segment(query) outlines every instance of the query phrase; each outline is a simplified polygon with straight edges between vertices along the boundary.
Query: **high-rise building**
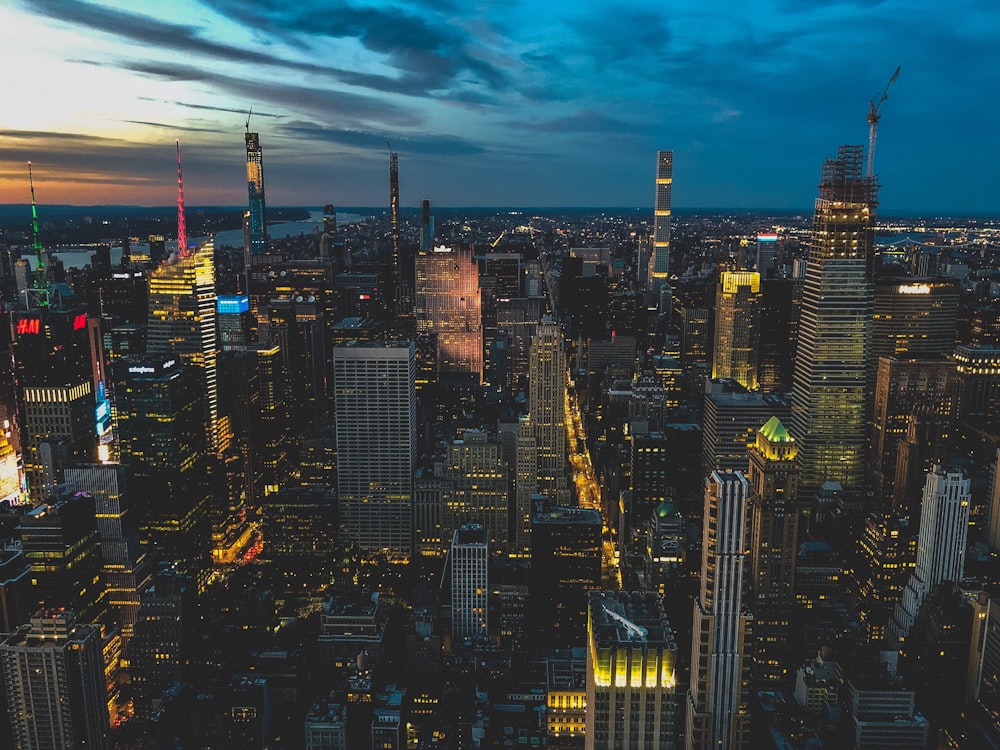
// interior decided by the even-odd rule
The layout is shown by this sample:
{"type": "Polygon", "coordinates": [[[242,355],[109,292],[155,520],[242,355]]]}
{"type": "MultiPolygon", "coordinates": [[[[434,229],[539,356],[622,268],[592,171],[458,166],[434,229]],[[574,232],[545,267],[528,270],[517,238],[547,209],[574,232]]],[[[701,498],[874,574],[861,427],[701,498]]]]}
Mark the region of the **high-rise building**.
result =
{"type": "Polygon", "coordinates": [[[594,508],[542,507],[532,515],[531,532],[531,570],[529,580],[529,598],[532,603],[533,622],[547,643],[558,646],[577,646],[583,643],[586,621],[586,593],[601,586],[603,552],[601,514],[594,508]]]}
{"type": "Polygon", "coordinates": [[[677,645],[660,597],[656,594],[594,591],[588,594],[586,713],[585,747],[589,750],[673,750],[676,746],[676,665],[677,645]]]}
{"type": "Polygon", "coordinates": [[[221,421],[218,405],[217,362],[218,357],[214,257],[214,244],[210,239],[196,249],[153,271],[150,276],[147,339],[147,354],[164,362],[175,356],[200,373],[204,395],[205,427],[211,450],[219,452],[225,450],[229,427],[221,421]]]}
{"type": "Polygon", "coordinates": [[[759,273],[748,271],[722,271],[717,287],[715,315],[715,339],[714,343],[712,377],[734,379],[749,390],[756,390],[758,386],[761,311],[760,307],[761,277],[759,273]]]}
{"type": "Polygon", "coordinates": [[[115,368],[122,463],[127,465],[132,511],[136,512],[142,544],[152,560],[170,560],[202,585],[206,582],[210,549],[210,533],[208,527],[208,450],[204,416],[205,393],[199,371],[172,358],[165,360],[145,359],[119,360],[115,368]]]}
{"type": "Polygon", "coordinates": [[[27,623],[33,610],[34,604],[31,599],[31,588],[30,567],[26,559],[22,544],[16,540],[10,539],[0,542],[0,632],[12,632],[22,625],[27,623]]]}
{"type": "Polygon", "coordinates": [[[247,219],[247,252],[251,254],[262,254],[267,252],[267,238],[262,153],[258,133],[249,131],[249,120],[248,118],[245,139],[247,162],[247,178],[249,205],[247,219]]]}
{"type": "Polygon", "coordinates": [[[60,309],[48,308],[11,311],[11,349],[14,361],[15,386],[24,468],[29,498],[40,503],[54,487],[63,481],[63,469],[73,462],[92,461],[97,458],[97,436],[95,380],[95,353],[91,342],[88,318],[83,308],[60,309]]]}
{"type": "Polygon", "coordinates": [[[713,472],[706,480],[701,585],[694,607],[692,639],[691,680],[688,698],[685,746],[688,750],[708,750],[718,748],[741,750],[749,747],[750,716],[749,712],[751,615],[748,606],[750,598],[745,591],[745,569],[749,555],[748,520],[749,484],[740,472],[713,472]]]}
{"type": "Polygon", "coordinates": [[[0,655],[15,748],[19,750],[80,747],[111,750],[110,731],[100,629],[97,625],[76,624],[72,611],[42,610],[28,623],[0,641],[0,655]]]}
{"type": "MultiPolygon", "coordinates": [[[[952,438],[958,412],[959,384],[958,372],[954,360],[940,356],[917,357],[905,356],[882,357],[878,359],[871,437],[870,457],[873,490],[884,505],[893,497],[894,492],[900,444],[905,439],[909,423],[921,414],[925,420],[928,413],[941,417],[932,423],[940,429],[933,441],[944,449],[952,438]]],[[[938,464],[947,457],[939,454],[925,458],[938,464]]],[[[912,498],[906,505],[915,505],[917,498],[912,498]]],[[[919,467],[922,472],[928,469],[929,465],[919,467]]]]}
{"type": "Polygon", "coordinates": [[[23,551],[31,569],[31,598],[33,609],[72,609],[83,620],[94,623],[103,612],[104,586],[98,529],[96,520],[94,499],[85,493],[63,493],[48,497],[47,501],[23,513],[20,520],[23,551]]]}
{"type": "Polygon", "coordinates": [[[477,385],[483,381],[483,336],[481,302],[478,269],[471,247],[438,246],[419,253],[415,260],[415,312],[418,332],[435,332],[438,336],[438,368],[441,376],[470,376],[477,385]]]}
{"type": "Polygon", "coordinates": [[[970,514],[970,481],[961,470],[946,469],[936,466],[927,476],[923,497],[920,530],[918,535],[916,565],[889,626],[889,640],[893,643],[902,642],[910,632],[920,608],[928,594],[934,587],[946,581],[958,583],[963,574],[970,514]]]}
{"type": "Polygon", "coordinates": [[[484,431],[464,428],[453,442],[447,446],[444,460],[437,462],[434,475],[451,483],[443,503],[442,531],[446,540],[452,531],[467,523],[481,524],[489,532],[491,548],[496,552],[509,552],[508,536],[509,520],[509,488],[507,471],[498,444],[489,440],[484,431]]]}
{"type": "Polygon", "coordinates": [[[1000,423],[1000,346],[993,345],[969,346],[963,345],[956,348],[955,356],[961,381],[960,417],[964,422],[989,429],[996,428],[1000,423]]]}
{"type": "Polygon", "coordinates": [[[415,346],[411,343],[381,344],[371,343],[333,347],[333,372],[338,468],[338,492],[343,542],[357,544],[364,554],[386,553],[391,558],[408,558],[411,547],[411,519],[413,475],[416,452],[415,346]]]}
{"type": "Polygon", "coordinates": [[[873,215],[876,202],[876,184],[873,177],[862,177],[862,146],[840,146],[837,158],[825,162],[815,211],[801,306],[792,406],[792,431],[800,439],[801,489],[812,493],[826,481],[839,481],[846,491],[861,489],[865,469],[867,376],[872,320],[873,215]]]}
{"type": "Polygon", "coordinates": [[[649,262],[646,284],[646,288],[651,291],[657,291],[669,278],[669,265],[672,179],[673,151],[657,151],[656,184],[654,215],[654,229],[652,253],[649,262]]]}
{"type": "Polygon", "coordinates": [[[971,717],[987,736],[994,746],[1000,742],[1000,727],[996,720],[1000,710],[1000,601],[984,592],[973,603],[972,634],[966,685],[966,698],[971,708],[971,717]]]}
{"type": "Polygon", "coordinates": [[[451,574],[452,614],[452,638],[459,643],[467,639],[479,640],[488,637],[488,601],[489,595],[488,572],[490,556],[489,531],[479,524],[466,524],[454,530],[449,559],[451,574]]]}
{"type": "Polygon", "coordinates": [[[149,571],[144,554],[140,551],[137,519],[129,506],[125,467],[119,464],[90,464],[67,469],[65,473],[66,484],[75,490],[87,493],[94,501],[106,593],[106,608],[126,637],[130,637],[138,615],[140,593],[148,579],[149,571]]]}
{"type": "Polygon", "coordinates": [[[749,448],[755,444],[760,426],[773,416],[784,422],[788,422],[791,412],[789,403],[779,394],[748,393],[746,389],[734,380],[706,380],[705,391],[702,442],[702,467],[705,475],[714,470],[744,471],[747,466],[749,448]]]}
{"type": "Polygon", "coordinates": [[[957,319],[960,291],[957,279],[945,277],[921,278],[880,277],[875,280],[871,351],[871,363],[876,366],[880,357],[914,355],[927,356],[951,354],[955,348],[957,319]]]}
{"type": "Polygon", "coordinates": [[[890,621],[915,564],[916,550],[916,539],[909,531],[908,520],[892,515],[871,514],[865,521],[865,528],[858,542],[859,552],[855,573],[854,587],[858,601],[859,618],[869,641],[880,642],[885,639],[890,621]]]}
{"type": "Polygon", "coordinates": [[[991,477],[989,511],[989,526],[987,532],[989,548],[995,552],[1000,552],[1000,448],[998,448],[994,462],[991,468],[991,477]]]}
{"type": "Polygon", "coordinates": [[[535,438],[538,458],[538,479],[537,492],[547,495],[553,504],[569,505],[569,489],[567,475],[567,442],[565,407],[567,375],[567,365],[560,326],[546,315],[532,339],[529,354],[529,395],[528,402],[531,427],[535,438]]]}
{"type": "Polygon", "coordinates": [[[772,417],[758,431],[755,445],[750,448],[748,478],[751,494],[751,535],[750,608],[754,616],[754,680],[761,682],[787,681],[793,675],[797,660],[788,651],[794,614],[795,594],[794,585],[799,519],[797,445],[777,417],[772,417]]]}
{"type": "Polygon", "coordinates": [[[801,293],[801,279],[771,277],[761,281],[760,323],[759,387],[766,392],[789,393],[792,389],[798,326],[798,314],[797,295],[801,293]]]}

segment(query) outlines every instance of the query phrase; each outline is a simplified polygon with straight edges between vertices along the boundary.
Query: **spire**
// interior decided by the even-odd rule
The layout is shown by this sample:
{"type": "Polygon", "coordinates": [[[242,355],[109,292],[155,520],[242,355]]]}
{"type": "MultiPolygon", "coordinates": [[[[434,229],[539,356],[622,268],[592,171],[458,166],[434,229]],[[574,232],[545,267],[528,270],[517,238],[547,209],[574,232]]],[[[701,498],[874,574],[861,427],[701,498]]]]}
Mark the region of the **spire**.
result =
{"type": "Polygon", "coordinates": [[[47,280],[41,240],[33,182],[31,163],[29,160],[28,166],[32,213],[33,244],[36,257],[36,269],[33,290],[37,303],[40,307],[47,307],[49,303],[48,296],[47,280]]]}
{"type": "Polygon", "coordinates": [[[177,234],[179,257],[185,257],[187,254],[187,238],[184,205],[183,180],[179,147],[179,138],[176,142],[177,154],[178,191],[177,208],[177,223],[178,227],[177,234]]]}

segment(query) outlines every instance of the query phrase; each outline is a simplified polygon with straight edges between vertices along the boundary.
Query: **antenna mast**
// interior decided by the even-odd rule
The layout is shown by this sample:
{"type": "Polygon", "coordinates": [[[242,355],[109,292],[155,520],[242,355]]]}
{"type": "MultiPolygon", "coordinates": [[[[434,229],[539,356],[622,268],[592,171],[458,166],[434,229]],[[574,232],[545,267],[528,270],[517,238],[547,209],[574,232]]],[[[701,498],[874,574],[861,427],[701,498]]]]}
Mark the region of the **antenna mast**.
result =
{"type": "Polygon", "coordinates": [[[866,170],[866,178],[872,178],[874,171],[874,160],[876,141],[878,123],[880,118],[880,108],[887,98],[889,89],[896,80],[902,66],[898,66],[888,82],[881,96],[876,103],[874,99],[870,101],[870,108],[867,120],[870,126],[869,135],[869,143],[866,170]]]}
{"type": "Polygon", "coordinates": [[[33,181],[32,168],[30,160],[28,166],[32,213],[33,244],[36,258],[36,270],[32,294],[36,299],[37,304],[41,307],[47,307],[49,303],[48,285],[43,254],[43,248],[40,237],[40,232],[33,181]]]}
{"type": "Polygon", "coordinates": [[[178,189],[177,210],[177,234],[179,257],[186,257],[187,253],[187,239],[186,224],[184,210],[184,203],[183,182],[180,153],[179,148],[179,138],[176,142],[177,156],[178,189]]]}

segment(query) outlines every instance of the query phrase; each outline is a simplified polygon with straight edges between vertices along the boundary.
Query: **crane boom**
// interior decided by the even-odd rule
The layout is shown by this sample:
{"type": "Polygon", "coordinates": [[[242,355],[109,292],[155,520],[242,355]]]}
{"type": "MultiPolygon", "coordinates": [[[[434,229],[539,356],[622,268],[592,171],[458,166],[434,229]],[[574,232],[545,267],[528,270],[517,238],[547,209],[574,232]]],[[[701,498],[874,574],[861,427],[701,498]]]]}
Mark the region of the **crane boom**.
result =
{"type": "Polygon", "coordinates": [[[872,178],[874,171],[874,158],[878,124],[880,117],[880,108],[887,98],[889,89],[896,80],[902,67],[898,65],[895,71],[889,80],[877,103],[874,99],[870,101],[870,107],[867,119],[869,126],[869,144],[866,171],[866,178],[872,178]]]}

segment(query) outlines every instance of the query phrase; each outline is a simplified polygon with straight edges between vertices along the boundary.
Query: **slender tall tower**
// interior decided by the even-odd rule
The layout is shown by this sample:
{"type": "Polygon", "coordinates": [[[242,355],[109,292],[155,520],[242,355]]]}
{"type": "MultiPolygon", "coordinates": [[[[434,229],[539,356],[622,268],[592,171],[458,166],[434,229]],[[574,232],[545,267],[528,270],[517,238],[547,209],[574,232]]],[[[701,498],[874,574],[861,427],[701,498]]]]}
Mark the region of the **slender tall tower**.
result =
{"type": "Polygon", "coordinates": [[[568,460],[565,409],[567,374],[567,365],[560,326],[547,315],[538,327],[531,341],[529,352],[529,416],[537,450],[538,492],[547,495],[554,505],[569,505],[569,493],[566,468],[568,460]]]}
{"type": "Polygon", "coordinates": [[[246,150],[248,195],[249,199],[248,224],[248,253],[253,254],[262,254],[267,252],[267,239],[262,154],[258,133],[249,131],[249,115],[246,124],[245,140],[246,150]]]}
{"type": "Polygon", "coordinates": [[[694,606],[691,671],[685,739],[686,750],[743,750],[749,747],[750,716],[749,712],[750,660],[747,653],[752,618],[746,607],[744,568],[748,557],[747,521],[749,488],[747,480],[738,472],[713,472],[706,481],[701,589],[694,606]]]}
{"type": "Polygon", "coordinates": [[[958,583],[963,574],[970,515],[970,481],[960,469],[946,469],[936,466],[928,473],[923,495],[920,529],[918,537],[916,565],[889,626],[889,641],[894,642],[904,641],[915,621],[920,607],[930,591],[936,586],[947,581],[958,583]]]}
{"type": "Polygon", "coordinates": [[[653,247],[649,264],[646,288],[652,291],[658,291],[668,279],[669,271],[670,229],[673,151],[657,151],[657,160],[653,247]]]}
{"type": "Polygon", "coordinates": [[[733,378],[750,391],[758,388],[758,366],[760,342],[760,312],[761,286],[759,273],[748,271],[724,271],[720,274],[716,298],[715,340],[713,364],[713,378],[733,378]]]}
{"type": "Polygon", "coordinates": [[[47,307],[49,303],[49,295],[47,277],[45,266],[45,256],[40,237],[40,231],[36,205],[31,162],[29,160],[28,165],[30,191],[31,195],[33,247],[35,252],[36,263],[34,283],[26,292],[29,296],[34,298],[37,307],[47,307]]]}
{"type": "Polygon", "coordinates": [[[182,257],[187,254],[187,236],[184,203],[183,180],[179,147],[179,138],[176,142],[178,185],[177,214],[177,226],[178,254],[182,257]]]}
{"type": "Polygon", "coordinates": [[[873,216],[876,203],[876,180],[862,176],[862,146],[840,146],[837,158],[825,162],[815,212],[801,307],[792,404],[792,432],[800,438],[801,484],[804,492],[814,491],[826,481],[839,481],[847,491],[858,490],[862,485],[865,465],[867,377],[873,306],[873,216]]]}
{"type": "Polygon", "coordinates": [[[402,276],[401,271],[399,213],[399,189],[398,154],[392,151],[391,147],[387,141],[387,146],[389,150],[390,205],[391,236],[392,250],[392,268],[393,288],[396,294],[397,308],[399,299],[402,276]]]}
{"type": "Polygon", "coordinates": [[[791,622],[795,600],[794,585],[798,527],[800,513],[797,498],[798,482],[797,445],[777,417],[771,417],[758,431],[755,445],[749,449],[749,481],[751,493],[751,607],[754,617],[754,680],[761,682],[779,681],[788,679],[790,667],[787,645],[790,641],[791,622]]]}

